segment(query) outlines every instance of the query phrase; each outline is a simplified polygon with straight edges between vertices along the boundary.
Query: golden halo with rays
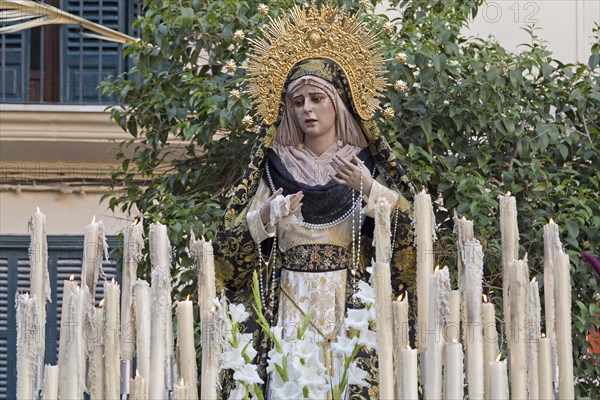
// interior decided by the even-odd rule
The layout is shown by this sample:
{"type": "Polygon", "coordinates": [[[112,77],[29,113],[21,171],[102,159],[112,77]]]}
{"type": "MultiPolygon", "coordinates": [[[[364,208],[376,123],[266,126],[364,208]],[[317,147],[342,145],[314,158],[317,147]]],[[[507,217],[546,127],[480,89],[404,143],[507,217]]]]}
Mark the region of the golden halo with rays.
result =
{"type": "Polygon", "coordinates": [[[275,19],[271,18],[269,24],[264,30],[264,37],[259,39],[251,39],[252,47],[247,65],[249,87],[248,93],[264,123],[270,125],[277,121],[280,98],[288,73],[294,65],[303,60],[314,58],[328,59],[336,63],[344,72],[347,78],[354,105],[359,117],[364,120],[370,120],[379,106],[379,100],[387,84],[385,77],[386,71],[384,65],[385,61],[379,50],[377,35],[368,31],[364,22],[360,21],[356,15],[348,15],[332,5],[324,6],[319,10],[314,3],[308,8],[296,5],[289,14],[275,19]]]}

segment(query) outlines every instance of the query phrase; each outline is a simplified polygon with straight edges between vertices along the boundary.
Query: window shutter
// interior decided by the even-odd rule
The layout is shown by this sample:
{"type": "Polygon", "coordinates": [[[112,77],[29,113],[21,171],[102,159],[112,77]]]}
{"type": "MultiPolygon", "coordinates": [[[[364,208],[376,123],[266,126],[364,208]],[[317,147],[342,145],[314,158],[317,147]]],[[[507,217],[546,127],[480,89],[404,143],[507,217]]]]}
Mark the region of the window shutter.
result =
{"type": "Polygon", "coordinates": [[[0,60],[0,65],[4,66],[0,72],[0,100],[4,102],[22,102],[27,101],[26,96],[29,90],[29,52],[25,50],[29,48],[30,33],[28,29],[27,31],[0,35],[0,56],[4,59],[0,60]]]}
{"type": "MultiPolygon", "coordinates": [[[[64,103],[81,103],[114,102],[116,99],[102,99],[97,89],[98,83],[109,75],[116,76],[122,69],[122,46],[116,43],[91,38],[84,35],[85,31],[75,25],[68,25],[63,28],[63,47],[62,98],[64,103]]],[[[67,0],[62,2],[64,11],[80,16],[88,20],[119,31],[124,32],[126,7],[126,2],[110,0],[67,0]]]]}

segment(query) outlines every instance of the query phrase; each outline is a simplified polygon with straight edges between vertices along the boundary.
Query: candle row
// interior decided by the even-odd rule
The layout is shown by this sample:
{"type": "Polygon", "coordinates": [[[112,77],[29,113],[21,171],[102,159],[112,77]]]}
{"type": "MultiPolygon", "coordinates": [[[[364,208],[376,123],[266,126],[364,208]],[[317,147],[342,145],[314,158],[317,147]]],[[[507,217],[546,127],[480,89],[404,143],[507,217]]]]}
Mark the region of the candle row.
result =
{"type": "Polygon", "coordinates": [[[39,341],[34,330],[45,327],[45,316],[40,317],[40,309],[45,309],[45,302],[49,295],[45,227],[45,216],[39,211],[30,218],[32,279],[31,294],[18,295],[17,304],[18,350],[17,399],[29,399],[39,396],[44,399],[69,398],[82,400],[84,391],[89,393],[91,399],[116,398],[129,394],[131,399],[167,399],[172,392],[173,398],[197,399],[197,375],[192,302],[188,300],[177,303],[179,363],[175,365],[171,304],[171,250],[165,225],[151,224],[150,235],[150,247],[152,266],[152,285],[136,277],[137,265],[142,256],[143,242],[141,223],[126,228],[123,267],[123,291],[115,281],[104,283],[104,298],[99,307],[94,306],[94,293],[100,273],[102,260],[107,252],[102,222],[94,222],[86,227],[81,278],[81,284],[77,285],[73,277],[64,282],[58,360],[57,366],[43,365],[43,357],[39,358],[39,341]],[[135,351],[138,368],[135,378],[131,378],[130,364],[135,351]]]}
{"type": "MultiPolygon", "coordinates": [[[[458,290],[450,290],[447,268],[433,270],[432,245],[435,234],[431,216],[433,212],[429,195],[420,192],[415,198],[415,237],[417,249],[417,336],[419,344],[420,383],[424,386],[425,398],[462,398],[463,383],[466,377],[469,399],[540,398],[555,398],[552,381],[558,382],[558,398],[573,399],[572,347],[571,336],[569,258],[563,251],[558,238],[558,229],[552,221],[544,228],[545,260],[545,276],[551,272],[550,284],[545,286],[545,298],[554,300],[546,303],[546,323],[548,332],[556,332],[556,350],[552,351],[552,338],[542,337],[540,326],[541,314],[538,283],[534,278],[530,283],[527,259],[518,259],[519,237],[517,226],[516,202],[513,196],[502,196],[500,200],[500,221],[503,250],[503,290],[504,316],[510,364],[502,360],[498,345],[499,336],[496,327],[496,316],[493,303],[483,296],[483,252],[481,244],[474,237],[472,222],[454,217],[458,251],[458,290]],[[466,363],[462,363],[462,345],[458,341],[462,322],[466,363]],[[448,384],[457,382],[461,392],[448,384]]],[[[406,398],[403,385],[414,386],[416,374],[407,382],[403,360],[408,334],[408,304],[405,298],[392,304],[395,340],[395,398],[406,398]]]]}

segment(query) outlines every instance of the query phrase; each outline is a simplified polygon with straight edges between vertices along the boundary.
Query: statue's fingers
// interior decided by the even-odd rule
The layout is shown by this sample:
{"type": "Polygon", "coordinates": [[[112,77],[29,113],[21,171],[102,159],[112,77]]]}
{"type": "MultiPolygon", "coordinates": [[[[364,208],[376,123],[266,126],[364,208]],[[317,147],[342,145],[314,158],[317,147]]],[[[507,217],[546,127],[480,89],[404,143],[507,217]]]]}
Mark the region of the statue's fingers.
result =
{"type": "Polygon", "coordinates": [[[359,168],[354,164],[338,156],[336,156],[337,160],[339,160],[345,167],[351,169],[349,170],[354,170],[359,168]]]}

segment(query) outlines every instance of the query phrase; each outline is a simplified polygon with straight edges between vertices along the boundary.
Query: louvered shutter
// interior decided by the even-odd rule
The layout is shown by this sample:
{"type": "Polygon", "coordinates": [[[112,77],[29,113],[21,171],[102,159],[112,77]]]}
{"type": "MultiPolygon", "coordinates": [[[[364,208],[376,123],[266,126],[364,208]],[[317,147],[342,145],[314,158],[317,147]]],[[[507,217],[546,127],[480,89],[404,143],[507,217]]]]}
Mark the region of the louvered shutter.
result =
{"type": "MultiPolygon", "coordinates": [[[[28,254],[29,236],[2,236],[0,240],[0,398],[14,399],[16,395],[16,322],[15,293],[19,290],[25,292],[29,291],[29,278],[30,274],[28,254]]],[[[63,301],[62,297],[64,281],[69,279],[72,273],[78,281],[80,276],[83,251],[83,237],[63,236],[50,236],[48,240],[48,266],[52,292],[52,302],[47,304],[47,318],[45,334],[46,346],[45,363],[56,364],[58,356],[58,345],[60,330],[60,313],[63,301]]],[[[120,267],[114,260],[102,263],[107,280],[114,278],[120,283],[121,279],[120,267]]],[[[96,306],[102,298],[104,294],[103,286],[100,282],[96,290],[96,306]]],[[[118,246],[117,237],[109,237],[107,241],[110,249],[118,246]]]]}
{"type": "MultiPolygon", "coordinates": [[[[122,48],[119,44],[83,36],[84,31],[78,26],[68,24],[63,30],[62,92],[61,96],[63,103],[80,103],[115,102],[114,98],[101,99],[97,87],[99,82],[110,75],[115,76],[122,71],[122,48]]],[[[127,2],[110,0],[66,0],[62,2],[63,10],[112,29],[124,32],[126,18],[127,2]]]]}
{"type": "Polygon", "coordinates": [[[0,35],[0,65],[4,66],[0,72],[0,100],[3,102],[24,102],[28,100],[26,97],[29,90],[29,52],[25,49],[29,49],[30,31],[0,35]]]}

